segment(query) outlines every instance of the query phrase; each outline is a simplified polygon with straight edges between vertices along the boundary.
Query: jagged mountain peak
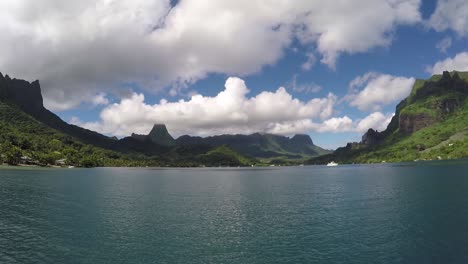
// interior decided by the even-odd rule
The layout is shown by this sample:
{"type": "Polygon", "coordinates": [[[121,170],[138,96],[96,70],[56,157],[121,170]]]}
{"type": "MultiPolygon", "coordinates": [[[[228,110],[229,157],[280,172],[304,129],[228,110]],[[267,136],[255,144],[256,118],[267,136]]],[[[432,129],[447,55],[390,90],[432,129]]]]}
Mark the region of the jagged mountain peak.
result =
{"type": "Polygon", "coordinates": [[[169,133],[165,124],[164,124],[158,123],[160,124],[154,124],[152,128],[152,129],[148,135],[150,136],[153,135],[161,134],[161,133],[165,134],[169,134],[169,133]]]}
{"type": "Polygon", "coordinates": [[[292,142],[297,143],[303,144],[306,145],[313,145],[313,142],[310,136],[305,134],[295,134],[291,139],[292,142]]]}
{"type": "Polygon", "coordinates": [[[175,140],[169,133],[165,124],[154,124],[152,129],[151,130],[148,135],[141,135],[133,133],[132,133],[131,137],[140,140],[148,140],[156,144],[164,146],[171,146],[176,144],[175,140]]]}
{"type": "Polygon", "coordinates": [[[18,106],[24,110],[29,113],[33,113],[44,110],[43,104],[43,100],[40,86],[39,81],[28,82],[28,81],[17,79],[16,78],[12,79],[7,75],[3,76],[0,72],[0,100],[12,103],[18,106]]]}
{"type": "Polygon", "coordinates": [[[148,135],[148,136],[151,140],[153,142],[160,145],[172,145],[176,144],[174,139],[169,133],[167,129],[165,124],[155,124],[152,129],[148,135]]]}

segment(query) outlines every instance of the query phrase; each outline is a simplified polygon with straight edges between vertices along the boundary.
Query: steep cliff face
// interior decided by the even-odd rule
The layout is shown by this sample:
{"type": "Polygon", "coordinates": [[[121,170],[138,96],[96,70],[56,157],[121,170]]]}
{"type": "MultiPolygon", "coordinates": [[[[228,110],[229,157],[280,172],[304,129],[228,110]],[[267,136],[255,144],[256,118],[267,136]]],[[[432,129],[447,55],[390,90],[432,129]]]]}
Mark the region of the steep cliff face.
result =
{"type": "Polygon", "coordinates": [[[406,134],[410,134],[422,129],[433,125],[443,120],[449,115],[457,110],[461,106],[464,99],[468,93],[468,83],[462,80],[456,71],[452,74],[445,71],[439,80],[425,82],[419,87],[415,87],[403,106],[399,115],[399,132],[406,134]]]}
{"type": "Polygon", "coordinates": [[[402,113],[399,118],[399,131],[405,134],[410,134],[441,121],[449,114],[457,110],[460,105],[460,100],[453,98],[449,99],[437,100],[427,105],[428,110],[433,110],[432,114],[430,113],[402,113]]]}
{"type": "Polygon", "coordinates": [[[46,125],[63,133],[74,137],[85,143],[104,148],[125,152],[130,151],[134,148],[134,144],[130,144],[113,139],[93,131],[88,130],[77,126],[68,124],[62,120],[56,115],[48,110],[43,105],[43,99],[41,93],[41,89],[39,81],[29,82],[22,80],[10,78],[8,75],[4,76],[0,73],[0,101],[14,105],[23,111],[46,125]]]}
{"type": "Polygon", "coordinates": [[[131,137],[140,141],[149,141],[162,146],[173,146],[176,144],[175,140],[169,133],[165,125],[163,124],[155,124],[149,134],[147,135],[132,134],[131,137]]]}
{"type": "Polygon", "coordinates": [[[308,145],[313,145],[313,142],[309,135],[301,134],[295,134],[290,140],[290,144],[299,146],[308,145]]]}
{"type": "Polygon", "coordinates": [[[11,79],[8,75],[4,76],[0,72],[0,100],[14,104],[18,106],[24,110],[28,112],[41,111],[44,109],[43,104],[43,100],[39,83],[37,80],[31,83],[23,80],[11,79]]]}
{"type": "Polygon", "coordinates": [[[362,140],[361,143],[367,146],[370,146],[378,144],[383,140],[383,135],[377,131],[371,128],[362,136],[362,140]]]}
{"type": "Polygon", "coordinates": [[[412,114],[414,115],[403,114],[400,116],[399,125],[399,131],[404,134],[410,134],[415,132],[421,129],[429,126],[437,122],[437,118],[434,117],[427,114],[422,113],[420,114],[412,114]]]}
{"type": "Polygon", "coordinates": [[[363,136],[361,143],[367,146],[374,146],[384,141],[385,138],[393,133],[398,132],[405,135],[411,134],[422,129],[433,125],[443,120],[449,115],[457,110],[462,104],[468,92],[468,81],[461,79],[457,72],[450,73],[445,71],[441,76],[433,76],[428,81],[420,80],[417,81],[409,97],[405,99],[397,105],[395,115],[392,119],[386,130],[382,132],[377,132],[370,128],[363,136]]]}

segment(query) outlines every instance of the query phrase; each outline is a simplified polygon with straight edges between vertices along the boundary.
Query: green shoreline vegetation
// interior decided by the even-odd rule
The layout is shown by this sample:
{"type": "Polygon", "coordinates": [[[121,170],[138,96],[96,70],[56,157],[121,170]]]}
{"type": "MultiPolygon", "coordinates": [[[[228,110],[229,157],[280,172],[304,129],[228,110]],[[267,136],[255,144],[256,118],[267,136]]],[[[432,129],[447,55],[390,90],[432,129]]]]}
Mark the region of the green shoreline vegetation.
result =
{"type": "Polygon", "coordinates": [[[468,158],[468,73],[444,72],[444,75],[436,75],[427,80],[417,80],[410,95],[397,106],[395,115],[385,131],[380,132],[369,129],[361,142],[350,143],[332,153],[314,145],[308,135],[297,135],[291,138],[273,135],[256,133],[251,135],[224,135],[205,138],[186,136],[174,140],[163,124],[155,125],[149,135],[133,135],[123,139],[113,139],[79,127],[67,124],[43,107],[38,81],[30,83],[0,75],[0,164],[35,166],[67,167],[219,167],[282,166],[324,164],[333,161],[340,163],[369,163],[468,158]]]}
{"type": "MultiPolygon", "coordinates": [[[[22,111],[14,105],[8,103],[0,102],[0,164],[4,163],[10,165],[48,166],[69,167],[153,167],[210,167],[229,166],[233,167],[242,166],[268,166],[269,162],[246,157],[226,146],[222,146],[206,149],[201,146],[181,146],[161,155],[148,156],[134,152],[126,154],[93,146],[89,144],[85,144],[74,138],[50,128],[22,111]]],[[[291,164],[293,161],[283,160],[284,165],[291,164]]],[[[300,164],[299,160],[293,164],[300,164]]]]}

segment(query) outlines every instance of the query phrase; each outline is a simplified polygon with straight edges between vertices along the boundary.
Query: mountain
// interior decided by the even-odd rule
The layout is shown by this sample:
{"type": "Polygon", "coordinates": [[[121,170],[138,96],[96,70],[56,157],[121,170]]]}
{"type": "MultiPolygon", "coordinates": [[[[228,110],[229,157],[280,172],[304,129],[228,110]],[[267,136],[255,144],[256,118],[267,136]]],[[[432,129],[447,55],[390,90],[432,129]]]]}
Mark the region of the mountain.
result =
{"type": "Polygon", "coordinates": [[[421,160],[442,159],[450,159],[468,157],[468,72],[446,72],[441,75],[435,75],[427,80],[417,80],[409,96],[398,104],[394,116],[386,129],[382,133],[370,128],[363,136],[361,142],[348,143],[345,147],[339,148],[331,154],[309,160],[308,164],[323,164],[332,161],[343,163],[391,162],[421,160]]]}
{"type": "Polygon", "coordinates": [[[248,166],[269,161],[257,161],[257,157],[284,159],[302,159],[327,152],[314,144],[308,135],[297,135],[291,138],[266,134],[240,135],[228,135],[206,138],[183,136],[176,140],[170,135],[165,125],[156,123],[148,135],[133,134],[120,140],[114,137],[109,137],[65,122],[44,107],[39,81],[29,82],[4,75],[0,73],[0,125],[1,130],[0,141],[0,163],[6,160],[10,163],[17,163],[22,155],[27,160],[32,159],[34,164],[53,164],[57,162],[75,166],[185,166],[218,165],[248,166]]]}
{"type": "Polygon", "coordinates": [[[163,146],[174,146],[176,143],[174,139],[169,133],[165,125],[163,124],[155,124],[149,134],[147,135],[132,134],[131,137],[140,141],[149,141],[155,144],[163,146]]]}
{"type": "Polygon", "coordinates": [[[321,148],[313,144],[312,139],[307,135],[296,135],[291,138],[277,135],[256,133],[249,135],[222,135],[206,137],[202,137],[183,135],[175,140],[169,133],[164,124],[155,124],[147,136],[133,133],[130,137],[125,139],[137,140],[141,142],[149,142],[163,146],[169,147],[180,146],[203,146],[211,148],[226,146],[245,156],[257,159],[267,160],[274,159],[294,159],[298,160],[330,153],[330,151],[321,148]]]}
{"type": "Polygon", "coordinates": [[[330,151],[321,148],[313,144],[311,138],[307,135],[296,135],[291,138],[277,135],[256,133],[249,135],[225,135],[213,136],[204,138],[200,137],[184,136],[179,137],[176,141],[178,145],[187,145],[200,144],[218,147],[225,145],[242,154],[248,156],[261,159],[283,158],[288,159],[300,159],[307,157],[317,156],[330,153],[330,151]]]}
{"type": "Polygon", "coordinates": [[[67,123],[62,120],[56,115],[48,110],[43,105],[43,101],[39,81],[35,81],[31,83],[23,80],[15,79],[11,79],[8,75],[4,76],[0,73],[0,101],[2,101],[14,105],[23,111],[46,125],[63,133],[74,137],[87,144],[90,144],[95,146],[118,151],[127,152],[132,150],[132,144],[127,144],[89,130],[73,125],[67,123]]]}
{"type": "Polygon", "coordinates": [[[73,137],[60,132],[44,124],[25,112],[16,105],[0,100],[0,165],[4,162],[10,164],[15,165],[19,163],[33,165],[63,165],[89,167],[104,166],[155,166],[160,164],[146,157],[138,156],[138,157],[100,148],[83,142],[73,137]]]}
{"type": "MultiPolygon", "coordinates": [[[[39,82],[35,81],[31,83],[23,80],[13,79],[0,73],[0,163],[42,165],[66,165],[87,167],[104,166],[200,166],[210,161],[209,152],[216,149],[212,147],[196,145],[188,146],[175,146],[175,142],[163,125],[156,125],[147,137],[143,139],[137,136],[124,138],[119,141],[116,137],[111,138],[77,126],[68,124],[44,107],[39,82]]],[[[232,150],[218,149],[217,153],[225,153],[226,162],[220,162],[220,154],[212,164],[232,164],[238,166],[250,166],[258,161],[246,158],[236,152],[235,156],[232,150]]]]}

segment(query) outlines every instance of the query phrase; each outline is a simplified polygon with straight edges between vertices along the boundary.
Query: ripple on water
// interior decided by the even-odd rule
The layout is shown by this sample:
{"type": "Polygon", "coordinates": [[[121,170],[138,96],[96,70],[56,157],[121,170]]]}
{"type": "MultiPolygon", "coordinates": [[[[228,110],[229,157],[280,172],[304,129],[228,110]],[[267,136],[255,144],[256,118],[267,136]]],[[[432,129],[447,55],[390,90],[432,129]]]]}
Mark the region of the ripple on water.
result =
{"type": "Polygon", "coordinates": [[[99,169],[93,170],[14,170],[0,171],[0,263],[425,263],[468,263],[468,179],[465,174],[468,167],[465,162],[444,166],[350,166],[329,170],[319,167],[277,169],[221,170],[216,169],[192,170],[99,169]]]}

